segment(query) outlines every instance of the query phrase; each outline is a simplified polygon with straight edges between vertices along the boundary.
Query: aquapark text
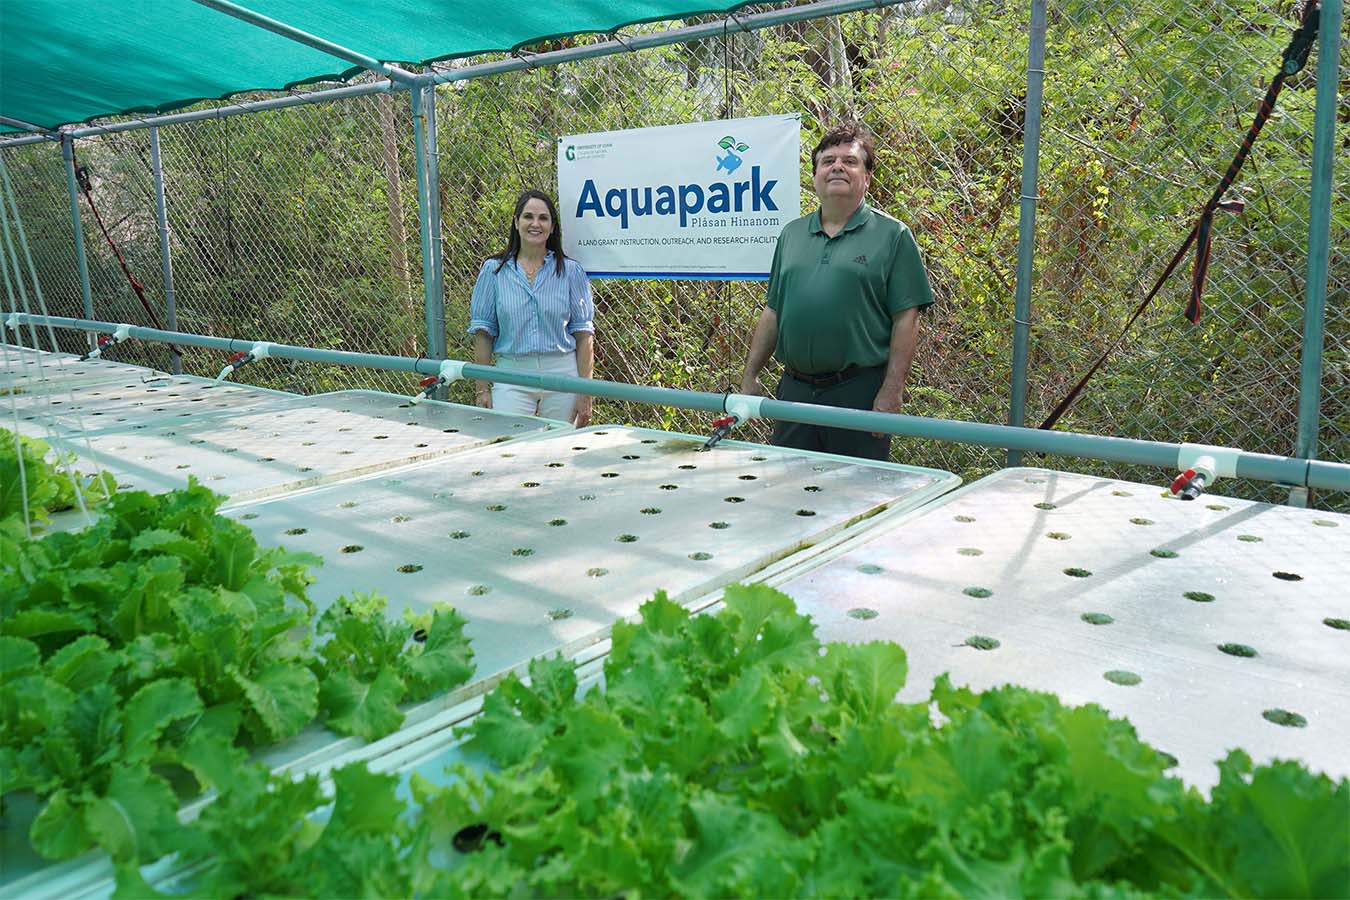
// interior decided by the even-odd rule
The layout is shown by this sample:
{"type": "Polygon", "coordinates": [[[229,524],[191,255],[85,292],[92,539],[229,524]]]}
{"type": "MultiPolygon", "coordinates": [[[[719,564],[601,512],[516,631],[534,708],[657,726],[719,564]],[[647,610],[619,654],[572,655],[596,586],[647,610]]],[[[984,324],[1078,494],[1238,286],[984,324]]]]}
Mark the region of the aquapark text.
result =
{"type": "Polygon", "coordinates": [[[760,166],[752,166],[750,180],[731,183],[715,183],[705,186],[697,184],[665,185],[650,187],[613,188],[605,192],[603,202],[593,179],[587,179],[582,187],[575,217],[580,220],[589,210],[598,218],[618,218],[622,229],[629,228],[629,218],[651,215],[665,216],[679,214],[680,227],[686,227],[690,216],[700,212],[719,213],[769,210],[777,212],[778,208],[771,195],[779,180],[775,179],[760,182],[760,166]]]}

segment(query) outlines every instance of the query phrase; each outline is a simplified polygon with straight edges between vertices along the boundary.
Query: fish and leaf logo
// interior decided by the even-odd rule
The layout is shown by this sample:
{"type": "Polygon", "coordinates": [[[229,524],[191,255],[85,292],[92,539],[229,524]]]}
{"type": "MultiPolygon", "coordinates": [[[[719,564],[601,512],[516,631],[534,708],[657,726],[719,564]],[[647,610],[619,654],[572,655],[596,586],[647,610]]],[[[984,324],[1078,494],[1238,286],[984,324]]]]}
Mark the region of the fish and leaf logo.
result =
{"type": "Polygon", "coordinates": [[[718,141],[718,146],[725,151],[725,155],[718,158],[715,171],[720,171],[724,169],[729,174],[733,173],[743,162],[743,158],[739,154],[749,149],[749,145],[743,142],[738,142],[734,136],[728,135],[718,141]]]}

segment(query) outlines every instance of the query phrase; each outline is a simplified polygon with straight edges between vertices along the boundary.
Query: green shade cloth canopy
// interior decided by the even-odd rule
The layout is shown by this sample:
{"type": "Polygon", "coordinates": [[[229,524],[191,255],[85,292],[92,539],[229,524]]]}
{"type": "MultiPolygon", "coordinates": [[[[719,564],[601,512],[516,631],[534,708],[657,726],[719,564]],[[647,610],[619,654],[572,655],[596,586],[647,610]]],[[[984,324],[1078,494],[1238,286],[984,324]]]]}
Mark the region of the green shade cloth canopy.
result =
{"type": "MultiPolygon", "coordinates": [[[[0,0],[0,115],[48,129],[112,116],[166,112],[206,99],[219,99],[252,90],[283,90],[300,84],[349,78],[363,70],[344,60],[188,0],[0,0]]],[[[733,11],[747,3],[710,0],[542,0],[520,4],[497,0],[379,0],[375,2],[325,2],[321,0],[245,0],[243,7],[342,47],[391,64],[415,64],[510,50],[549,38],[608,31],[630,24],[733,11]]],[[[0,131],[16,131],[0,123],[0,131]]]]}

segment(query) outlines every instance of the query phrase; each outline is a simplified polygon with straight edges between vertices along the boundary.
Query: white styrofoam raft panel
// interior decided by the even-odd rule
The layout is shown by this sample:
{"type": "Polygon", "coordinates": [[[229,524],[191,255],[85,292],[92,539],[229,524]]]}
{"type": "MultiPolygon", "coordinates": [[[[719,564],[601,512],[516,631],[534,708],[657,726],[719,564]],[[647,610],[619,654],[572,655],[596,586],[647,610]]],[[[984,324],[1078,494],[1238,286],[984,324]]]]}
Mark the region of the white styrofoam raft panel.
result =
{"type": "Polygon", "coordinates": [[[475,652],[476,677],[470,684],[413,710],[400,733],[369,746],[313,728],[266,756],[269,764],[313,768],[359,757],[386,765],[388,753],[424,736],[450,742],[446,703],[457,703],[534,657],[555,652],[595,663],[614,619],[633,616],[643,601],[662,589],[675,601],[702,605],[715,597],[716,589],[734,580],[755,580],[814,546],[844,540],[960,485],[952,473],[726,441],[710,452],[698,452],[702,437],[615,426],[593,426],[579,431],[531,437],[386,474],[234,507],[228,514],[250,525],[261,542],[314,552],[326,558],[308,595],[322,609],[341,596],[370,590],[390,597],[390,617],[445,601],[464,615],[475,652]]]}
{"type": "MultiPolygon", "coordinates": [[[[447,600],[468,619],[479,684],[542,653],[592,648],[616,618],[635,614],[641,602],[663,588],[676,600],[693,600],[830,536],[869,528],[880,511],[904,512],[960,484],[956,476],[936,470],[871,463],[726,440],[708,454],[695,451],[703,439],[643,429],[601,426],[522,438],[383,474],[234,506],[225,514],[246,522],[264,545],[280,544],[326,557],[308,594],[322,609],[344,594],[374,590],[391,597],[390,616],[447,600]]],[[[307,768],[336,764],[346,754],[373,759],[377,769],[402,769],[400,750],[407,741],[435,747],[424,768],[435,774],[444,762],[429,763],[453,737],[437,722],[475,688],[470,686],[415,710],[404,730],[370,746],[315,726],[263,755],[268,765],[307,768]]],[[[46,867],[17,841],[14,859],[27,865],[7,887],[25,896],[105,896],[111,887],[110,867],[98,856],[46,867]]],[[[429,416],[425,404],[410,412],[373,395],[314,397],[335,411],[364,409],[392,432],[408,416],[429,416]]],[[[313,408],[276,418],[316,426],[325,421],[313,408]]],[[[487,428],[496,417],[470,409],[464,424],[487,428]]]]}
{"type": "Polygon", "coordinates": [[[889,507],[914,507],[960,483],[951,473],[853,460],[730,441],[707,453],[695,451],[702,439],[637,428],[602,426],[480,449],[436,463],[235,508],[230,514],[247,522],[262,542],[317,553],[327,560],[309,593],[321,607],[352,591],[376,591],[391,598],[390,616],[446,601],[468,618],[480,676],[490,676],[539,655],[597,639],[617,617],[633,615],[642,601],[663,588],[675,599],[694,599],[889,507]]]}
{"type": "Polygon", "coordinates": [[[1159,487],[1032,469],[1002,471],[817,560],[776,581],[817,624],[822,641],[894,640],[908,651],[910,677],[900,699],[914,702],[927,696],[935,676],[949,671],[956,682],[983,689],[1007,683],[1053,692],[1071,704],[1094,702],[1133,723],[1144,740],[1180,759],[1178,773],[1190,783],[1207,788],[1218,781],[1214,762],[1238,746],[1260,761],[1291,757],[1340,778],[1350,770],[1350,600],[1350,517],[1213,496],[1190,502],[1162,498],[1159,487]],[[965,643],[971,637],[994,638],[1000,646],[985,651],[965,643]],[[1299,715],[1304,727],[1275,724],[1281,710],[1299,715]]]}
{"type": "Polygon", "coordinates": [[[100,359],[81,361],[77,355],[44,351],[35,351],[10,344],[0,344],[0,393],[21,395],[30,391],[51,390],[57,387],[74,386],[150,374],[165,374],[152,369],[100,359]]]}
{"type": "Polygon", "coordinates": [[[17,421],[20,433],[39,438],[77,436],[84,432],[123,431],[144,427],[162,420],[198,419],[211,415],[230,414],[298,398],[294,394],[188,376],[169,376],[143,371],[125,374],[119,379],[80,384],[65,380],[31,385],[29,392],[13,397],[8,426],[17,421]]]}
{"type": "Polygon", "coordinates": [[[77,468],[86,473],[99,468],[113,473],[121,487],[156,492],[184,486],[193,475],[208,487],[237,501],[297,489],[434,457],[534,432],[562,427],[562,423],[433,401],[414,406],[398,395],[359,391],[347,391],[306,397],[278,395],[238,414],[162,418],[120,429],[80,434],[53,441],[54,445],[77,454],[77,468]]]}

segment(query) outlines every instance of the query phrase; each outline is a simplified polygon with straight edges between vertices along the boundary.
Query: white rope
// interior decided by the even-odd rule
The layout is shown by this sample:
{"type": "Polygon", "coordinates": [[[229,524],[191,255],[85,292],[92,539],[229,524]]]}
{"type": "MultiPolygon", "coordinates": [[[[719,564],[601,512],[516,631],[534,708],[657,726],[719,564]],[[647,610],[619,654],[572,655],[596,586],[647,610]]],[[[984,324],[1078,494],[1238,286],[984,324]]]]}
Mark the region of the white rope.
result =
{"type": "MultiPolygon", "coordinates": [[[[25,534],[30,540],[33,536],[32,525],[28,499],[29,495],[26,474],[26,469],[19,425],[17,394],[12,384],[8,391],[11,416],[13,423],[13,441],[19,478],[20,504],[22,511],[25,534]]],[[[18,308],[15,304],[15,293],[7,254],[0,252],[0,272],[3,276],[6,294],[12,308],[18,308]]],[[[5,363],[5,370],[9,369],[10,346],[8,342],[8,335],[0,333],[5,339],[0,341],[0,359],[5,363]]],[[[27,364],[23,358],[26,354],[20,342],[19,347],[19,368],[27,364]]],[[[21,332],[17,324],[14,329],[17,338],[21,341],[21,332]]]]}
{"type": "MultiPolygon", "coordinates": [[[[0,153],[0,183],[3,187],[3,194],[0,198],[0,222],[6,251],[6,287],[12,297],[11,279],[18,287],[18,294],[25,312],[31,315],[33,311],[25,285],[25,274],[31,279],[34,295],[44,319],[49,315],[18,207],[8,169],[0,153]],[[21,270],[10,227],[11,215],[27,265],[27,274],[21,270]]],[[[76,454],[59,449],[65,444],[56,433],[55,413],[52,409],[52,391],[40,389],[41,401],[46,413],[44,426],[57,453],[58,465],[62,465],[71,483],[77,506],[86,524],[92,523],[93,518],[85,501],[84,489],[74,465],[76,454]]],[[[17,397],[11,392],[11,408],[15,425],[16,452],[19,459],[25,523],[28,535],[32,537],[26,476],[24,470],[17,411],[17,397]]],[[[76,428],[88,451],[88,456],[94,467],[94,478],[98,484],[104,483],[103,472],[93,452],[73,388],[68,386],[67,390],[76,419],[76,428]]],[[[46,380],[37,330],[30,318],[29,325],[38,376],[33,381],[40,384],[46,380]]],[[[54,328],[47,323],[48,342],[56,353],[58,346],[54,328]]],[[[21,334],[19,332],[20,353],[23,357],[21,334]]]]}

